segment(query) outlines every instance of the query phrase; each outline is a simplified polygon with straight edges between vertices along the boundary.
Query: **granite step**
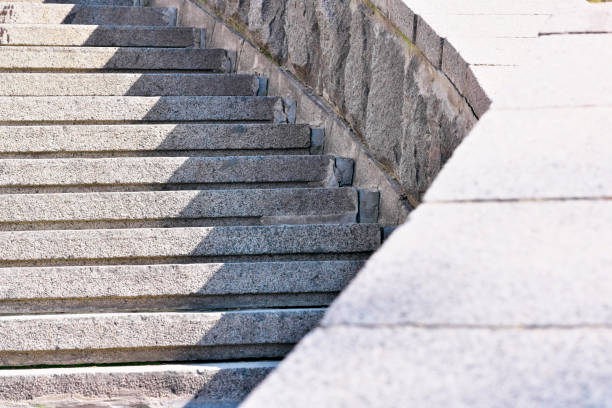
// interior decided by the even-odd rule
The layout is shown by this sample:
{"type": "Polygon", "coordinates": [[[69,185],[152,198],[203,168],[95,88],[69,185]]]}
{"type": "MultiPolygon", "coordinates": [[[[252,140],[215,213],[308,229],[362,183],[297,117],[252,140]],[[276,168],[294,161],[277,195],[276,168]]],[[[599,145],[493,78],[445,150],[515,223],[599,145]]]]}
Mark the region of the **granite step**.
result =
{"type": "Polygon", "coordinates": [[[5,192],[27,192],[27,188],[34,192],[43,192],[46,188],[60,192],[83,191],[124,191],[174,189],[234,188],[247,187],[251,188],[281,185],[287,187],[294,185],[303,187],[310,186],[336,186],[349,184],[341,182],[343,175],[338,173],[335,157],[330,156],[269,155],[264,156],[208,157],[150,157],[90,158],[54,159],[0,159],[0,191],[5,192]]]}
{"type": "Polygon", "coordinates": [[[251,189],[136,192],[77,193],[69,194],[0,194],[0,231],[66,229],[161,227],[178,227],[241,225],[352,223],[357,222],[358,201],[357,190],[350,188],[285,188],[281,189],[251,189]]]}
{"type": "Polygon", "coordinates": [[[106,6],[136,7],[146,6],[148,2],[147,0],[11,0],[10,3],[23,3],[46,4],[62,4],[83,5],[106,6]]]}
{"type": "Polygon", "coordinates": [[[0,123],[9,124],[66,122],[73,123],[114,123],[143,121],[148,122],[220,121],[253,121],[285,123],[289,120],[288,112],[290,105],[281,98],[275,97],[221,96],[171,96],[151,97],[129,96],[50,96],[48,97],[0,97],[0,123]]]}
{"type": "Polygon", "coordinates": [[[221,49],[123,47],[63,47],[45,46],[41,47],[27,46],[1,46],[0,51],[0,71],[24,72],[35,71],[121,71],[125,70],[140,71],[156,70],[169,71],[192,71],[229,72],[231,67],[230,57],[228,51],[221,49]]]}
{"type": "Polygon", "coordinates": [[[347,285],[365,263],[360,260],[347,261],[222,263],[96,266],[0,268],[0,314],[81,313],[101,312],[207,310],[238,308],[300,307],[325,306],[347,285]]]}
{"type": "Polygon", "coordinates": [[[62,407],[135,407],[156,406],[170,408],[188,407],[211,408],[233,408],[279,364],[275,361],[257,361],[255,362],[240,362],[197,364],[166,364],[156,365],[62,368],[12,369],[0,370],[0,406],[17,408],[24,407],[45,407],[49,408],[62,407]]]}
{"type": "Polygon", "coordinates": [[[324,310],[319,308],[297,308],[293,309],[254,309],[246,311],[198,312],[71,314],[12,316],[0,316],[0,366],[62,365],[143,362],[238,360],[256,358],[281,358],[322,318],[324,310]]]}
{"type": "Polygon", "coordinates": [[[126,263],[141,264],[207,261],[214,262],[341,259],[352,259],[350,255],[365,255],[377,249],[380,244],[380,228],[375,224],[332,224],[326,225],[225,226],[215,227],[114,229],[20,231],[0,232],[0,267],[23,266],[51,266],[96,265],[126,263]]]}
{"type": "Polygon", "coordinates": [[[0,158],[12,157],[17,158],[35,157],[132,156],[186,155],[215,156],[223,155],[308,154],[311,143],[310,129],[308,125],[280,124],[215,124],[184,123],[180,124],[136,124],[114,125],[82,125],[0,126],[0,158]]]}
{"type": "Polygon", "coordinates": [[[257,76],[244,74],[239,75],[219,74],[163,73],[0,73],[0,81],[4,84],[0,88],[0,96],[256,96],[259,89],[259,80],[257,76]]]}
{"type": "Polygon", "coordinates": [[[73,24],[106,25],[161,26],[176,26],[177,9],[173,8],[134,7],[91,5],[65,4],[55,4],[20,2],[0,2],[0,24],[73,24]]]}
{"type": "Polygon", "coordinates": [[[86,25],[16,24],[12,25],[0,24],[0,46],[90,46],[103,47],[107,46],[118,47],[191,47],[200,48],[203,33],[201,29],[182,27],[143,27],[121,26],[86,25]]]}

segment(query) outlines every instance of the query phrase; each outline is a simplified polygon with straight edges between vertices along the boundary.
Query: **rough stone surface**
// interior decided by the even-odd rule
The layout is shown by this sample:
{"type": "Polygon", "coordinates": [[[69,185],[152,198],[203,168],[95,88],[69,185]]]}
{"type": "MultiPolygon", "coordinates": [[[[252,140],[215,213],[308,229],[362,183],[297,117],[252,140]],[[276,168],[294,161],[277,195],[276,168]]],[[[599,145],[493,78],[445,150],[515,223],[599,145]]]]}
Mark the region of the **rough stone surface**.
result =
{"type": "Polygon", "coordinates": [[[340,225],[302,225],[172,228],[112,229],[99,230],[13,231],[0,233],[0,248],[1,264],[6,265],[11,262],[62,261],[146,257],[189,257],[247,255],[309,254],[373,252],[380,245],[380,232],[377,224],[342,224],[340,225]]]}
{"type": "Polygon", "coordinates": [[[280,123],[289,121],[283,109],[285,105],[282,99],[276,97],[184,96],[143,97],[107,96],[42,97],[0,97],[0,122],[21,122],[104,121],[108,122],[135,121],[235,121],[266,121],[280,123]]]}
{"type": "Polygon", "coordinates": [[[98,46],[145,47],[200,47],[200,30],[189,28],[167,27],[141,27],[119,26],[75,25],[49,25],[27,24],[9,24],[0,26],[0,46],[98,46]]]}
{"type": "Polygon", "coordinates": [[[219,49],[181,49],[97,47],[15,47],[5,46],[0,54],[0,69],[16,71],[43,70],[111,70],[117,69],[154,70],[162,69],[171,70],[198,70],[220,72],[230,72],[230,61],[226,51],[219,49]]]}
{"type": "Polygon", "coordinates": [[[145,74],[115,73],[92,74],[84,73],[73,74],[59,73],[6,73],[1,76],[5,82],[0,90],[0,96],[256,96],[258,85],[257,77],[250,75],[206,74],[189,74],[183,73],[163,74],[143,73],[145,74]]]}
{"type": "Polygon", "coordinates": [[[249,390],[259,383],[278,363],[270,361],[254,362],[206,364],[165,365],[118,367],[61,368],[27,370],[0,370],[0,403],[14,407],[36,407],[71,408],[87,406],[110,408],[119,406],[157,408],[171,406],[172,400],[182,398],[183,404],[212,404],[216,402],[236,403],[245,397],[249,390]],[[100,399],[92,400],[103,395],[133,395],[133,405],[127,405],[128,397],[107,399],[102,406],[100,399]]]}
{"type": "Polygon", "coordinates": [[[51,299],[65,299],[114,297],[119,298],[161,296],[202,296],[328,292],[337,292],[343,289],[364,263],[363,261],[310,261],[304,262],[215,263],[193,264],[132,265],[73,267],[0,268],[0,298],[3,302],[20,300],[51,299]],[[69,281],[71,285],[57,285],[61,281],[69,281]],[[105,284],[114,281],[113,285],[105,284]]]}
{"type": "Polygon", "coordinates": [[[124,26],[128,25],[143,26],[171,26],[176,24],[176,9],[158,8],[123,7],[78,5],[22,3],[0,3],[0,24],[78,24],[101,25],[115,25],[124,26]]]}
{"type": "MultiPolygon", "coordinates": [[[[234,2],[228,15],[228,1],[204,2],[203,6],[241,27],[249,38],[268,51],[274,59],[334,106],[362,136],[362,140],[377,162],[398,180],[404,191],[416,203],[455,148],[476,121],[469,106],[446,78],[432,67],[410,41],[413,36],[398,35],[393,28],[368,6],[359,1],[333,2],[310,0],[303,2],[234,2]],[[236,15],[248,16],[247,22],[236,15]]],[[[252,69],[257,62],[245,52],[247,45],[245,41],[238,63],[239,71],[252,69]]],[[[396,18],[403,18],[403,27],[411,27],[409,14],[403,8],[396,18]]],[[[335,135],[326,129],[330,139],[335,135]]],[[[337,147],[330,144],[325,149],[337,147]]]]}
{"type": "MultiPolygon", "coordinates": [[[[256,218],[262,223],[290,221],[294,216],[304,222],[326,222],[342,220],[355,222],[357,210],[357,192],[351,188],[310,189],[306,188],[287,189],[249,189],[156,192],[59,194],[0,195],[0,229],[7,229],[3,224],[10,223],[12,228],[19,228],[18,223],[30,223],[84,221],[89,222],[167,220],[167,227],[172,225],[171,220],[185,220],[194,221],[198,219],[217,218],[234,218],[234,223],[239,223],[242,218],[256,218]]],[[[370,194],[371,206],[359,205],[368,216],[359,218],[368,222],[376,222],[378,197],[376,191],[370,194]]],[[[364,194],[360,193],[360,204],[368,200],[363,198],[364,194]]],[[[58,228],[58,224],[51,224],[47,228],[58,228]]],[[[31,227],[43,228],[40,223],[31,227]]]]}
{"type": "Polygon", "coordinates": [[[29,186],[120,185],[183,184],[204,183],[210,184],[239,183],[316,182],[326,185],[332,176],[334,161],[332,156],[248,156],[246,157],[192,157],[188,158],[172,157],[80,159],[9,159],[0,161],[0,186],[29,186]]]}
{"type": "Polygon", "coordinates": [[[297,149],[309,148],[309,127],[305,125],[274,124],[175,124],[92,125],[0,126],[0,153],[52,152],[107,152],[115,150],[139,151],[234,150],[297,149]]]}
{"type": "MultiPolygon", "coordinates": [[[[276,344],[293,344],[312,328],[322,316],[322,309],[306,309],[278,310],[259,310],[198,313],[121,313],[66,315],[22,316],[0,316],[0,326],[6,334],[1,341],[0,362],[5,366],[33,364],[37,362],[35,352],[53,352],[58,354],[54,362],[69,364],[74,363],[74,357],[60,353],[83,349],[86,360],[87,351],[121,348],[137,349],[142,348],[201,347],[221,345],[276,344]],[[26,356],[23,352],[31,352],[31,357],[26,356]]],[[[160,361],[167,360],[163,350],[159,350],[160,361]]],[[[112,353],[106,362],[112,362],[112,353]]],[[[37,364],[49,364],[39,360],[37,364]]],[[[238,347],[236,354],[241,354],[238,347]]],[[[171,358],[172,350],[168,350],[171,358]]]]}

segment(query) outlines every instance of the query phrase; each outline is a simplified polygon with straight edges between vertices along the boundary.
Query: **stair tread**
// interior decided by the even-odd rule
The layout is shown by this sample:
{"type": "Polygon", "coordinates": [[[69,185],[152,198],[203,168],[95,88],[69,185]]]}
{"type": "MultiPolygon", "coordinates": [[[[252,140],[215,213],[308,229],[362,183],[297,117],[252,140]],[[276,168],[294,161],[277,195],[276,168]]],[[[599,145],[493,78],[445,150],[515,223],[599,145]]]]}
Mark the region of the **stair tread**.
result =
{"type": "Polygon", "coordinates": [[[0,268],[0,300],[56,299],[115,297],[174,296],[209,296],[216,295],[301,293],[318,292],[339,292],[363,265],[364,261],[309,261],[242,263],[216,263],[182,264],[90,266],[7,268],[0,268]],[[61,286],[56,284],[60,281],[67,282],[61,286]]]}
{"type": "Polygon", "coordinates": [[[65,4],[16,2],[0,2],[0,10],[6,11],[0,15],[0,24],[82,24],[115,25],[160,26],[174,26],[176,22],[176,8],[139,7],[103,5],[65,4]]]}
{"type": "Polygon", "coordinates": [[[257,76],[248,74],[173,73],[0,73],[0,79],[4,85],[0,90],[0,96],[178,96],[255,96],[259,86],[257,76]]]}
{"type": "Polygon", "coordinates": [[[170,257],[206,257],[240,255],[355,253],[375,251],[380,244],[380,230],[376,224],[314,224],[310,225],[240,226],[173,228],[148,228],[126,229],[24,231],[0,232],[0,265],[12,261],[29,261],[80,260],[170,257]]]}
{"type": "Polygon", "coordinates": [[[285,156],[275,155],[270,156],[202,157],[157,157],[119,158],[27,159],[8,159],[0,160],[0,186],[92,185],[116,185],[212,183],[301,182],[325,182],[330,178],[334,163],[334,158],[330,156],[289,155],[285,156]]]}
{"type": "Polygon", "coordinates": [[[287,217],[336,215],[340,214],[353,215],[353,223],[357,210],[357,191],[351,188],[305,188],[287,189],[251,189],[141,192],[52,194],[18,194],[0,195],[0,223],[9,223],[55,221],[139,220],[216,218],[214,217],[287,217]]]}
{"type": "Polygon", "coordinates": [[[0,122],[9,123],[32,122],[66,122],[77,121],[81,122],[162,121],[283,121],[287,120],[283,100],[277,97],[253,96],[160,96],[156,97],[134,96],[50,96],[8,97],[0,97],[0,122]]]}
{"type": "Polygon", "coordinates": [[[50,24],[0,24],[0,46],[96,46],[147,47],[200,47],[201,29],[182,27],[172,27],[166,26],[152,27],[104,25],[50,24]]]}
{"type": "Polygon", "coordinates": [[[56,403],[63,396],[67,400],[79,404],[87,404],[90,398],[101,398],[111,395],[153,396],[162,400],[173,400],[181,397],[186,399],[185,404],[201,401],[208,402],[218,400],[239,402],[278,365],[278,361],[241,361],[198,364],[168,364],[98,367],[94,366],[80,367],[21,369],[10,369],[0,370],[0,401],[26,401],[46,406],[44,398],[53,395],[52,402],[56,403]]]}
{"type": "Polygon", "coordinates": [[[175,70],[179,71],[190,70],[197,70],[219,72],[227,72],[230,68],[230,61],[227,51],[222,49],[167,48],[127,47],[68,47],[46,46],[41,47],[33,46],[1,46],[0,51],[0,70],[63,70],[67,71],[78,70],[175,70]]]}

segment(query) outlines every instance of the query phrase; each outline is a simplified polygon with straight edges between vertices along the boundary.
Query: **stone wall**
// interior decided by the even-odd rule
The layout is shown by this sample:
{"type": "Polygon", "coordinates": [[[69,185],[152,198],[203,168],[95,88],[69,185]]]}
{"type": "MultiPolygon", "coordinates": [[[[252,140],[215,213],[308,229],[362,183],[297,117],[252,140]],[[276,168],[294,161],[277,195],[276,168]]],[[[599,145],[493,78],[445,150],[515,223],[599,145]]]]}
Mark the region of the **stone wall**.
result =
{"type": "Polygon", "coordinates": [[[469,106],[444,75],[433,67],[404,35],[381,16],[377,9],[368,1],[356,0],[327,1],[323,0],[201,0],[203,5],[256,43],[278,63],[331,104],[361,138],[373,155],[400,183],[405,192],[417,201],[456,147],[471,128],[476,119],[469,106]]]}
{"type": "Polygon", "coordinates": [[[205,28],[207,33],[206,46],[236,49],[237,72],[255,72],[269,78],[269,93],[297,100],[297,121],[324,128],[326,132],[325,153],[354,158],[356,162],[354,183],[357,187],[381,190],[380,224],[400,224],[416,205],[443,165],[477,120],[470,106],[442,71],[436,69],[412,42],[413,33],[404,33],[394,25],[368,0],[151,0],[149,4],[179,7],[179,25],[205,28]]]}

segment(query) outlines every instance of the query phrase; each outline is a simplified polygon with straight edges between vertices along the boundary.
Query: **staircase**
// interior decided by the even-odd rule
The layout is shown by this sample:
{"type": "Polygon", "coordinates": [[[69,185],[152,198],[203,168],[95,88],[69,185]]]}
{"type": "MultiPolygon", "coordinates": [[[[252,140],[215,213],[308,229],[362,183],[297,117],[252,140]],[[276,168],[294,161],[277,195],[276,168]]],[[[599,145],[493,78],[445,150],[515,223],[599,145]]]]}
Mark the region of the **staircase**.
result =
{"type": "Polygon", "coordinates": [[[266,95],[266,80],[257,76],[232,73],[232,51],[203,48],[205,35],[200,29],[176,27],[176,9],[143,7],[117,0],[70,4],[32,1],[0,3],[0,291],[0,406],[184,406],[235,406],[320,319],[327,305],[358,271],[369,254],[380,245],[380,230],[372,213],[358,210],[372,205],[375,194],[352,188],[352,161],[320,154],[320,132],[295,122],[295,106],[290,101],[266,95]]]}

